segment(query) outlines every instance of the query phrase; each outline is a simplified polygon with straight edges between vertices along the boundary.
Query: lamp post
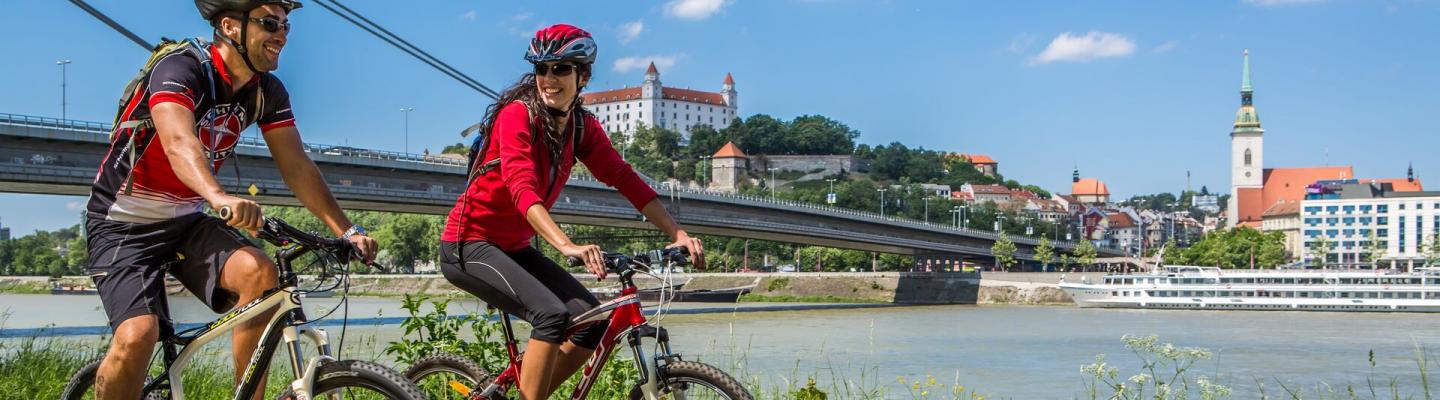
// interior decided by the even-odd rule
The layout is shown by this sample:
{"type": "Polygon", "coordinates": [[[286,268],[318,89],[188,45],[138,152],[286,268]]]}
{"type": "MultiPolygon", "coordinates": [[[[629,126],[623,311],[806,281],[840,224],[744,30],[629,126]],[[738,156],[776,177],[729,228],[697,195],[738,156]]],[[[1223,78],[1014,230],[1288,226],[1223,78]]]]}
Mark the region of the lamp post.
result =
{"type": "Polygon", "coordinates": [[[772,178],[769,183],[772,193],[772,201],[776,200],[776,190],[775,181],[776,179],[775,174],[778,169],[773,167],[767,168],[771,172],[772,178]]]}
{"type": "Polygon", "coordinates": [[[955,206],[949,211],[952,215],[952,219],[956,229],[959,229],[960,216],[961,210],[961,206],[955,206]]]}
{"type": "Polygon", "coordinates": [[[703,184],[703,188],[707,191],[711,185],[712,173],[712,160],[713,156],[708,155],[700,157],[704,160],[705,166],[703,172],[704,180],[703,184]]]}
{"type": "Polygon", "coordinates": [[[826,180],[830,185],[830,189],[827,196],[827,204],[834,205],[837,201],[836,196],[834,190],[834,184],[836,179],[831,178],[826,180]]]}
{"type": "Polygon", "coordinates": [[[885,208],[884,193],[889,189],[883,188],[879,188],[875,189],[880,193],[880,215],[882,218],[885,216],[884,209],[885,208]]]}
{"type": "Polygon", "coordinates": [[[68,119],[67,112],[67,72],[66,74],[67,65],[73,62],[70,60],[66,59],[64,60],[56,61],[55,64],[60,66],[62,70],[62,120],[68,119]]]}
{"type": "Polygon", "coordinates": [[[927,194],[923,199],[924,205],[924,221],[927,225],[928,223],[928,203],[932,197],[927,194]]]}
{"type": "Polygon", "coordinates": [[[404,133],[405,143],[404,152],[408,154],[408,116],[410,112],[414,111],[414,107],[409,107],[405,108],[401,108],[398,110],[404,114],[404,133]]]}
{"type": "Polygon", "coordinates": [[[962,206],[959,206],[960,212],[961,210],[960,216],[962,220],[964,228],[969,229],[968,220],[968,206],[962,206]]]}
{"type": "Polygon", "coordinates": [[[994,226],[996,232],[998,233],[1002,231],[1003,225],[1003,221],[1007,217],[1004,215],[997,215],[996,220],[994,226]]]}

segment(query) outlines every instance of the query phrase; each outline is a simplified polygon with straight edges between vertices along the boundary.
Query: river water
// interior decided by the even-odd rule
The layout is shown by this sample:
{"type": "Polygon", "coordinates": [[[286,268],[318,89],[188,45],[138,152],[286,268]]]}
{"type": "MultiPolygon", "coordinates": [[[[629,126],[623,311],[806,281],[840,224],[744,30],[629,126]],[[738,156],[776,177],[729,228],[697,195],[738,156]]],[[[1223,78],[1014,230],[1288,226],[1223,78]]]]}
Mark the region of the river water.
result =
{"type": "MultiPolygon", "coordinates": [[[[1440,344],[1440,318],[1430,314],[1382,314],[1295,312],[1156,310],[1108,310],[1028,306],[928,306],[865,309],[668,315],[663,321],[678,352],[758,380],[767,388],[779,388],[814,377],[835,398],[849,398],[837,382],[856,382],[867,388],[884,387],[892,398],[913,398],[897,378],[905,377],[909,383],[930,374],[948,387],[957,381],[992,398],[1041,399],[1087,397],[1080,368],[1102,353],[1123,379],[1139,373],[1140,360],[1126,349],[1120,338],[1125,335],[1159,335],[1161,342],[1211,349],[1214,358],[1196,364],[1194,371],[1234,388],[1236,399],[1258,398],[1257,378],[1270,396],[1284,395],[1281,384],[1313,394],[1317,385],[1329,384],[1341,393],[1345,384],[1353,384],[1368,398],[1369,351],[1375,350],[1375,380],[1381,397],[1389,397],[1389,379],[1396,378],[1402,393],[1422,397],[1416,347],[1440,344]]],[[[96,296],[0,295],[1,329],[10,330],[48,326],[96,326],[105,321],[96,296]]],[[[374,353],[376,347],[402,335],[396,325],[351,325],[348,335],[362,346],[347,345],[347,352],[374,353]]],[[[354,298],[350,308],[351,318],[403,317],[398,299],[354,298]]],[[[181,322],[205,322],[215,316],[191,298],[176,298],[172,306],[181,322]]],[[[308,301],[312,318],[335,304],[334,298],[308,301]]],[[[481,306],[473,302],[457,302],[451,309],[474,310],[481,306]]],[[[96,342],[98,337],[81,335],[62,339],[96,342]]]]}

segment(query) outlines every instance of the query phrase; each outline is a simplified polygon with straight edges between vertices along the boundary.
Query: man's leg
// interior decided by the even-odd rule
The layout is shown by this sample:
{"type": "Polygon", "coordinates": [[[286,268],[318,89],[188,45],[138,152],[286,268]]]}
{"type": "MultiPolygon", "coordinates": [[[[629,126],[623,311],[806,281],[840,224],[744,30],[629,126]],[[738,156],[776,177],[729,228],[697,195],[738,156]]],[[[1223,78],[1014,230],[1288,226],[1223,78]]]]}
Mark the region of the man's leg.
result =
{"type": "Polygon", "coordinates": [[[94,387],[96,400],[127,400],[138,399],[148,371],[148,365],[155,344],[158,340],[160,330],[157,316],[150,314],[129,318],[116,327],[111,345],[98,369],[94,387]]]}
{"type": "MultiPolygon", "coordinates": [[[[220,276],[219,285],[222,289],[235,295],[237,308],[259,297],[267,290],[275,287],[277,283],[277,271],[272,261],[265,257],[260,249],[253,247],[244,247],[234,252],[225,262],[220,276]]],[[[236,327],[231,338],[237,384],[242,376],[273,312],[268,311],[236,327]]],[[[260,377],[258,388],[253,399],[263,399],[264,377],[260,377]]]]}

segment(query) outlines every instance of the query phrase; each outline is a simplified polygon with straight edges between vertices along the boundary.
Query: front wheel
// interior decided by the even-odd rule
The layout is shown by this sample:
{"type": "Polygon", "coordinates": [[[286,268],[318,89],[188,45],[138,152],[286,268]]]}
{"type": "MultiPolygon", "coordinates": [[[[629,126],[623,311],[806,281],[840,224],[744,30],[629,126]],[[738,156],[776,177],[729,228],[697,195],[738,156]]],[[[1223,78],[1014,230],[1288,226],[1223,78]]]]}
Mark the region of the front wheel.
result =
{"type": "MultiPolygon", "coordinates": [[[[666,377],[663,385],[659,385],[658,399],[708,399],[753,400],[751,394],[737,381],[721,370],[706,364],[687,361],[677,361],[665,365],[660,372],[660,376],[666,377]]],[[[637,385],[630,394],[630,399],[635,400],[646,398],[641,388],[637,385]]]]}
{"type": "MultiPolygon", "coordinates": [[[[426,396],[419,391],[414,385],[389,368],[377,364],[361,361],[347,361],[326,362],[317,369],[313,390],[315,399],[361,399],[426,400],[426,396]]],[[[296,398],[288,387],[277,399],[287,400],[296,398]]]]}
{"type": "MultiPolygon", "coordinates": [[[[103,356],[84,366],[75,373],[64,388],[60,397],[61,400],[90,400],[95,398],[94,385],[100,364],[103,360],[103,356]]],[[[167,394],[160,392],[149,392],[143,397],[147,400],[163,400],[168,398],[167,394]]],[[[146,377],[146,383],[148,384],[155,377],[146,377]]]]}

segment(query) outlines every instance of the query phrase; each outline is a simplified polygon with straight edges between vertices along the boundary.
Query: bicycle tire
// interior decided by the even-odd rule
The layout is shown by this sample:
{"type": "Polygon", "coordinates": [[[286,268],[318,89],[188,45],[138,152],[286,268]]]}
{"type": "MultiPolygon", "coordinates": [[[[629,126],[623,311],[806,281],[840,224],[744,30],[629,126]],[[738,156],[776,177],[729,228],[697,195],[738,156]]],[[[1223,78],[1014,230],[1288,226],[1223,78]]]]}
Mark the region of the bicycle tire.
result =
{"type": "MultiPolygon", "coordinates": [[[[71,377],[62,391],[60,398],[62,400],[87,400],[87,394],[90,394],[89,399],[93,399],[93,394],[90,393],[97,375],[99,366],[105,357],[101,356],[82,367],[71,377]]],[[[167,398],[164,393],[151,392],[146,394],[145,400],[163,400],[167,398]]],[[[148,384],[156,378],[152,376],[147,376],[145,383],[148,384]]]]}
{"type": "MultiPolygon", "coordinates": [[[[662,398],[670,398],[663,396],[670,393],[675,389],[686,387],[691,384],[701,384],[714,389],[726,398],[733,400],[753,400],[753,396],[736,380],[724,372],[712,366],[702,363],[687,361],[677,361],[664,365],[660,375],[666,377],[665,384],[661,386],[662,398]]],[[[630,399],[635,400],[644,398],[641,387],[637,385],[631,390],[630,399]]]]}
{"type": "Polygon", "coordinates": [[[409,381],[419,386],[424,379],[436,374],[447,373],[454,374],[465,378],[469,382],[462,382],[472,390],[480,390],[490,381],[491,375],[481,365],[466,357],[447,353],[438,353],[418,360],[401,374],[409,381]]]}
{"type": "MultiPolygon", "coordinates": [[[[364,388],[378,392],[387,398],[395,400],[424,400],[428,399],[414,385],[390,368],[370,362],[350,360],[343,360],[322,364],[316,371],[313,393],[316,396],[339,389],[350,388],[364,388]]],[[[293,389],[287,387],[276,399],[294,399],[293,389]]]]}

